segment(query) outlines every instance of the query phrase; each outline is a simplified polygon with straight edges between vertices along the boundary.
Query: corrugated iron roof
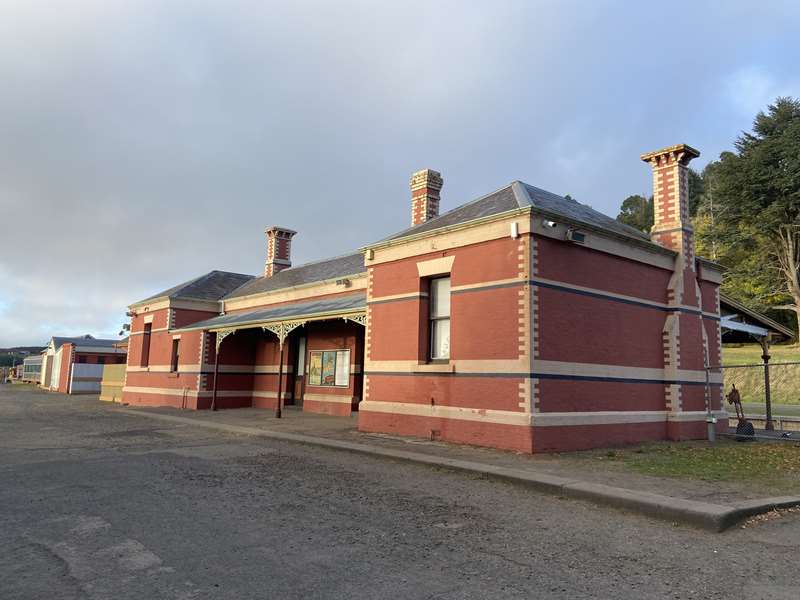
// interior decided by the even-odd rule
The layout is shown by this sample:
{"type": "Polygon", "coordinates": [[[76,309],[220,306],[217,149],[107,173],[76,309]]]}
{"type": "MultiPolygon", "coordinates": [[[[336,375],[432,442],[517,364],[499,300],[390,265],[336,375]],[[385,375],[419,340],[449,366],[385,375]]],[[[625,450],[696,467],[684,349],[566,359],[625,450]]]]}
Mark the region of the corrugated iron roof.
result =
{"type": "Polygon", "coordinates": [[[366,310],[366,293],[362,292],[339,297],[277,306],[273,307],[223,315],[192,324],[180,330],[231,328],[251,324],[266,323],[284,320],[299,320],[332,314],[354,312],[366,310]]]}
{"type": "MultiPolygon", "coordinates": [[[[774,334],[776,338],[781,338],[784,340],[794,340],[797,336],[794,331],[789,328],[784,326],[763,314],[749,308],[743,304],[724,294],[720,294],[720,307],[723,320],[723,324],[727,325],[729,329],[734,330],[734,323],[729,322],[731,317],[740,317],[745,321],[749,320],[761,328],[766,330],[774,334]]],[[[745,327],[740,329],[745,332],[745,327]]]]}

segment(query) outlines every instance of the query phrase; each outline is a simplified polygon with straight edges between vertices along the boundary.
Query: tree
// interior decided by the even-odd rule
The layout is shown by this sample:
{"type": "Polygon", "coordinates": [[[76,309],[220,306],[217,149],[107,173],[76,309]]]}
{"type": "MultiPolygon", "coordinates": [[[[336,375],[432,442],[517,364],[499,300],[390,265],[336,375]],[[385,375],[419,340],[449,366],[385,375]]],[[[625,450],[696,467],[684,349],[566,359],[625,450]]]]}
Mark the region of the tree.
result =
{"type": "Polygon", "coordinates": [[[654,222],[653,197],[652,196],[648,199],[640,195],[633,195],[627,197],[622,204],[616,220],[649,234],[654,222]]]}
{"type": "Polygon", "coordinates": [[[704,176],[690,167],[688,170],[688,190],[689,212],[693,219],[696,215],[700,202],[705,190],[704,176]]]}
{"type": "MultiPolygon", "coordinates": [[[[654,216],[653,197],[646,198],[640,195],[627,196],[621,205],[617,220],[644,232],[649,233],[654,223],[654,216]]],[[[689,210],[691,218],[695,216],[705,190],[704,177],[689,167],[689,210]]]]}
{"type": "Polygon", "coordinates": [[[701,211],[713,219],[713,224],[700,236],[705,244],[710,240],[717,245],[718,260],[730,269],[726,276],[726,287],[735,289],[739,298],[756,306],[769,307],[792,311],[800,324],[800,100],[779,97],[765,112],[760,112],[754,120],[752,132],[743,133],[735,142],[735,152],[723,153],[713,169],[713,182],[706,181],[701,211]],[[708,194],[713,198],[714,208],[709,213],[707,204],[708,194]]]}

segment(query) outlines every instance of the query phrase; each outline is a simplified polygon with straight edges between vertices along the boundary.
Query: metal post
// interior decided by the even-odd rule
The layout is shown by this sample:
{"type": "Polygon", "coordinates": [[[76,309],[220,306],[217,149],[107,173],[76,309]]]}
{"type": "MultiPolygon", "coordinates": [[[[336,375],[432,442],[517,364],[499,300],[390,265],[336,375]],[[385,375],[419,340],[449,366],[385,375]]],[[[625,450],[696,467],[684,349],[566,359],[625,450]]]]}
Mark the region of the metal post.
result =
{"type": "Polygon", "coordinates": [[[764,368],[765,393],[766,415],[765,430],[770,431],[774,431],[774,426],[772,418],[771,395],[770,383],[769,366],[770,355],[769,354],[769,336],[767,335],[761,339],[761,343],[763,352],[762,357],[764,368]]]}
{"type": "Polygon", "coordinates": [[[705,398],[707,413],[706,421],[707,423],[707,434],[709,442],[715,442],[716,438],[716,426],[712,411],[710,387],[710,369],[707,345],[704,344],[705,382],[705,398]]]}
{"type": "MultiPolygon", "coordinates": [[[[213,382],[212,395],[211,410],[216,412],[217,408],[216,405],[218,376],[219,358],[221,343],[217,343],[216,346],[215,358],[214,371],[214,378],[213,382]]],[[[221,334],[217,333],[214,335],[218,336],[221,334]]]]}
{"type": "Polygon", "coordinates": [[[706,421],[707,425],[708,440],[711,442],[715,442],[716,438],[716,433],[715,420],[713,416],[711,405],[710,384],[710,368],[707,366],[705,370],[705,385],[706,393],[707,415],[706,421]]]}
{"type": "Polygon", "coordinates": [[[284,353],[284,345],[283,340],[279,340],[280,347],[280,351],[278,379],[278,396],[276,406],[275,414],[275,418],[282,418],[282,380],[283,372],[282,372],[284,353]]]}

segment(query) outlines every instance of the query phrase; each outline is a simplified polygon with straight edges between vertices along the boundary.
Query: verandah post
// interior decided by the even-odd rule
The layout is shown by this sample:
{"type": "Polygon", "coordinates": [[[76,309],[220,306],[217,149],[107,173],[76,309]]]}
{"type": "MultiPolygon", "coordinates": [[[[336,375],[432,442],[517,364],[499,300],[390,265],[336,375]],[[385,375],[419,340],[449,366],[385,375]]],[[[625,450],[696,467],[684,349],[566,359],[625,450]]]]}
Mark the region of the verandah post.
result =
{"type": "Polygon", "coordinates": [[[774,426],[772,418],[771,395],[770,385],[769,362],[770,358],[769,351],[769,336],[767,335],[760,339],[763,353],[762,358],[764,366],[765,396],[766,411],[765,430],[770,431],[774,430],[774,426]]]}
{"type": "Polygon", "coordinates": [[[284,353],[284,340],[279,338],[280,352],[280,356],[279,361],[277,403],[276,402],[275,418],[282,418],[282,372],[284,353]]]}
{"type": "MultiPolygon", "coordinates": [[[[220,351],[221,340],[217,342],[215,356],[214,375],[212,393],[211,411],[216,411],[217,386],[218,380],[219,355],[220,351]]],[[[214,335],[219,337],[219,332],[214,335]]]]}

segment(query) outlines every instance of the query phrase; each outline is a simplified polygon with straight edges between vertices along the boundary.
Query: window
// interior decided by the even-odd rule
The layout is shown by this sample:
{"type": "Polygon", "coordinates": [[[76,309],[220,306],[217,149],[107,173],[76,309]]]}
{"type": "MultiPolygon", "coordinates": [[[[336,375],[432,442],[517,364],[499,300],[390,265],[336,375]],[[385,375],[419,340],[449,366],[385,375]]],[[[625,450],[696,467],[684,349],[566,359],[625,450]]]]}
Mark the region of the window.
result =
{"type": "Polygon", "coordinates": [[[430,351],[430,359],[435,360],[449,359],[450,355],[450,277],[430,279],[430,315],[429,319],[430,351]]]}
{"type": "Polygon", "coordinates": [[[171,360],[170,365],[170,372],[178,372],[179,355],[180,339],[173,339],[172,342],[171,360]]]}
{"type": "Polygon", "coordinates": [[[151,335],[152,327],[152,323],[148,323],[144,325],[144,329],[142,337],[142,352],[141,357],[140,366],[145,367],[149,366],[149,358],[151,335]]]}
{"type": "Polygon", "coordinates": [[[105,357],[101,356],[97,357],[97,364],[101,364],[101,365],[105,364],[105,357]]]}
{"type": "Polygon", "coordinates": [[[330,386],[345,387],[349,386],[350,366],[350,350],[332,350],[328,351],[314,351],[310,352],[309,368],[309,377],[308,384],[316,386],[330,386]]]}
{"type": "Polygon", "coordinates": [[[81,364],[86,363],[86,356],[80,355],[77,358],[77,362],[81,364]]]}

